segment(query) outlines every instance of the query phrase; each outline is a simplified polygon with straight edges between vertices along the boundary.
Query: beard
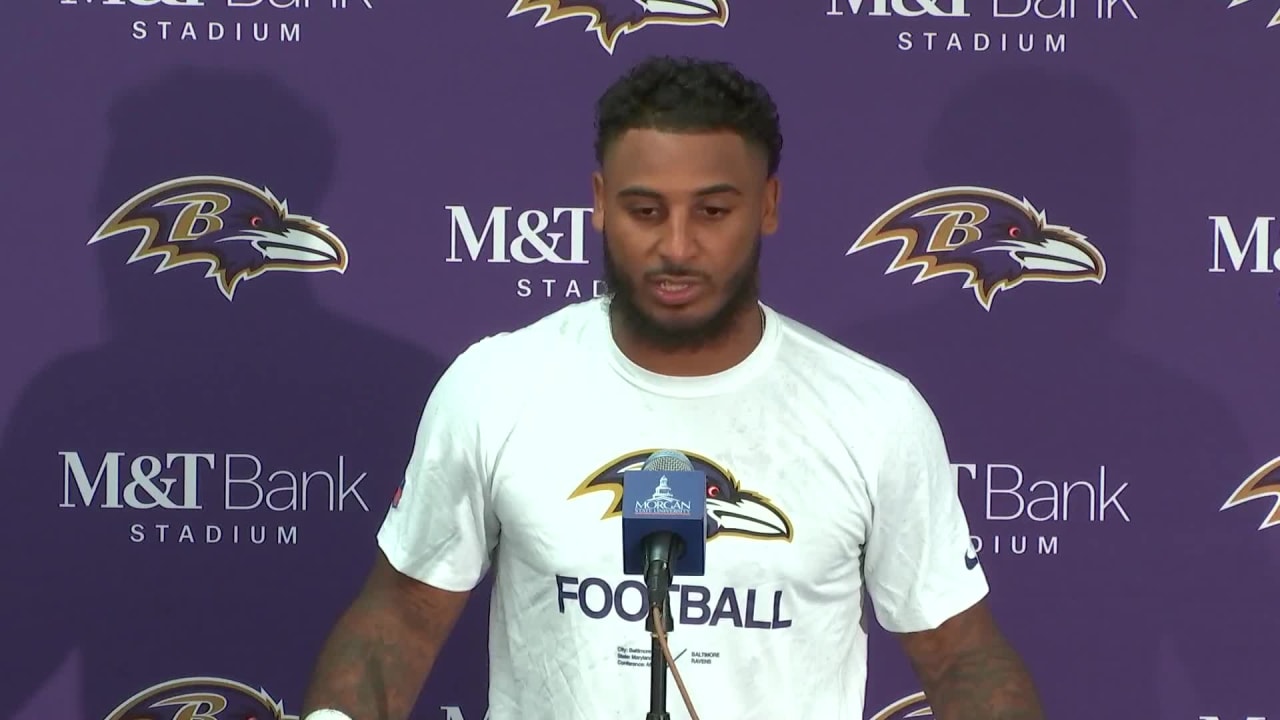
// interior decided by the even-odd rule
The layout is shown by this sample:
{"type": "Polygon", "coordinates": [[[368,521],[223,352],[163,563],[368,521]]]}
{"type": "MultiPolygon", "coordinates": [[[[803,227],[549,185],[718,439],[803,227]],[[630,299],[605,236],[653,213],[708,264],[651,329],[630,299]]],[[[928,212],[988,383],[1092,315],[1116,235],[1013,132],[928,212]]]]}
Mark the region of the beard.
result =
{"type": "MultiPolygon", "coordinates": [[[[695,350],[722,338],[730,332],[738,315],[757,303],[759,288],[759,268],[762,249],[762,238],[757,237],[748,258],[726,281],[723,286],[726,293],[721,305],[710,316],[691,324],[664,323],[646,312],[637,302],[638,288],[616,263],[609,250],[609,244],[605,233],[604,242],[604,279],[608,288],[611,314],[615,320],[623,324],[636,339],[649,346],[664,351],[686,351],[695,350]]],[[[690,268],[665,264],[660,268],[645,275],[702,276],[690,268]]]]}

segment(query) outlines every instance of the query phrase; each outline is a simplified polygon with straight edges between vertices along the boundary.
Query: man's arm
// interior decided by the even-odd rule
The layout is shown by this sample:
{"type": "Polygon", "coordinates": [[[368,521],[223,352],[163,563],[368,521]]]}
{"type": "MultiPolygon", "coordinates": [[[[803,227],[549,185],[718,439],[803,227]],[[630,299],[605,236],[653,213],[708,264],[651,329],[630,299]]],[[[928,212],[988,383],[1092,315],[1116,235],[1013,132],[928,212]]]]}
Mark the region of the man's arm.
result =
{"type": "Polygon", "coordinates": [[[488,408],[501,407],[492,401],[493,384],[486,381],[495,362],[506,360],[502,349],[480,340],[457,357],[436,383],[423,409],[404,476],[377,534],[378,554],[363,587],[332,629],[318,657],[303,703],[302,715],[327,708],[343,712],[355,720],[404,720],[408,717],[471,592],[488,571],[501,529],[491,501],[491,478],[484,439],[488,408]]]}
{"type": "Polygon", "coordinates": [[[380,551],[364,586],[332,630],[318,658],[303,705],[302,718],[313,711],[326,708],[340,710],[355,720],[406,720],[441,649],[468,600],[469,593],[437,589],[399,573],[380,551]]]}
{"type": "Polygon", "coordinates": [[[1018,655],[999,631],[985,602],[980,602],[948,620],[935,629],[898,635],[922,685],[935,717],[939,720],[1043,720],[1043,713],[1032,680],[1018,655]]]}
{"type": "Polygon", "coordinates": [[[1021,661],[997,629],[985,601],[990,588],[971,539],[971,530],[958,494],[957,481],[937,417],[917,389],[908,383],[884,410],[881,428],[884,449],[867,486],[871,509],[862,567],[879,625],[900,637],[937,720],[1041,720],[1042,714],[1032,683],[1021,661]]]}

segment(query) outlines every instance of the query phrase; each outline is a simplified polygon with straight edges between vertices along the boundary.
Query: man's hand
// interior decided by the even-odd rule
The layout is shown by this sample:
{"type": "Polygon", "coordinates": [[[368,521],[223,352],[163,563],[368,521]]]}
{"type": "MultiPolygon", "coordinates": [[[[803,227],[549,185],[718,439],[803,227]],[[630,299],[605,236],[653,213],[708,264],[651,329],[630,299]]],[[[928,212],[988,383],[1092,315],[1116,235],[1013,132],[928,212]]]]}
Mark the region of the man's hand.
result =
{"type": "Polygon", "coordinates": [[[947,621],[934,630],[898,635],[922,685],[935,717],[939,720],[1043,720],[1043,713],[1032,681],[1020,658],[1000,633],[984,601],[947,621]]]}

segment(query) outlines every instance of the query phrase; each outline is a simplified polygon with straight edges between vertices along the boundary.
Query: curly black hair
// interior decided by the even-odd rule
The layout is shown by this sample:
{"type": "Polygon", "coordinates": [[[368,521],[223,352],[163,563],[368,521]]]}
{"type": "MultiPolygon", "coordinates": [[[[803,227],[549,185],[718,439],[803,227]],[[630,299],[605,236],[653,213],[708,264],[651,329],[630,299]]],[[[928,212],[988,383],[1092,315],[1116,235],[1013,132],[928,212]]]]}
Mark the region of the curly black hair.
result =
{"type": "Polygon", "coordinates": [[[648,59],[635,66],[608,87],[596,103],[596,161],[601,163],[610,144],[628,130],[642,128],[669,131],[733,131],[767,154],[769,177],[779,169],[783,141],[777,109],[765,86],[747,77],[728,62],[660,56],[648,59]]]}

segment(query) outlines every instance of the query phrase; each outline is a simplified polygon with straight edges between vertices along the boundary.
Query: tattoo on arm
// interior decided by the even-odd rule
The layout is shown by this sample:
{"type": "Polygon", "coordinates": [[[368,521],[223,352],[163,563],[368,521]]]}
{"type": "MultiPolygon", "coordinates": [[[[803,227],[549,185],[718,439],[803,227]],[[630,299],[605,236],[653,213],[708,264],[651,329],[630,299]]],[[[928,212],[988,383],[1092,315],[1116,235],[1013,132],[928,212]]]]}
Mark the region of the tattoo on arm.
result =
{"type": "Polygon", "coordinates": [[[985,608],[979,607],[955,617],[936,630],[904,637],[908,655],[924,690],[935,717],[939,720],[1044,720],[1043,711],[1031,677],[1020,657],[999,632],[985,608]]]}
{"type": "Polygon", "coordinates": [[[412,582],[398,576],[388,567],[376,568],[367,586],[342,616],[330,634],[320,654],[303,705],[302,716],[322,708],[338,709],[356,720],[403,720],[408,717],[437,656],[466,600],[467,594],[438,591],[406,593],[394,587],[397,583],[412,582]]]}
{"type": "Polygon", "coordinates": [[[930,671],[917,665],[934,716],[941,720],[1043,720],[1042,711],[1030,678],[1016,653],[1001,640],[960,653],[940,668],[930,671]]]}

